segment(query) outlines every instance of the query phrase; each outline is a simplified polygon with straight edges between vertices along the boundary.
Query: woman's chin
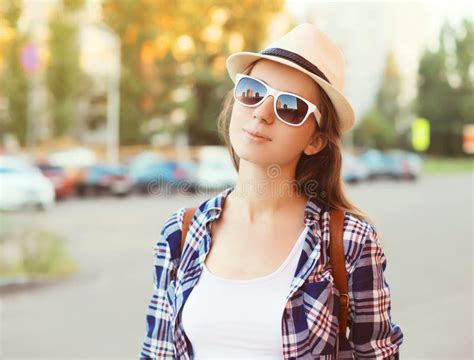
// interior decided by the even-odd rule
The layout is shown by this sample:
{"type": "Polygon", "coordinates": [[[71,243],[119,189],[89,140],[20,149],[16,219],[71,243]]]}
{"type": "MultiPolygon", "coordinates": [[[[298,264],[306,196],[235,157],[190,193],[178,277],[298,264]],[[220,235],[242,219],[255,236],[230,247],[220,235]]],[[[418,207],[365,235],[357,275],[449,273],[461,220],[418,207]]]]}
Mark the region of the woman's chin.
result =
{"type": "Polygon", "coordinates": [[[275,163],[276,158],[275,160],[270,152],[265,154],[260,151],[255,150],[247,147],[245,149],[233,147],[236,153],[240,159],[245,161],[256,165],[264,166],[275,163]]]}

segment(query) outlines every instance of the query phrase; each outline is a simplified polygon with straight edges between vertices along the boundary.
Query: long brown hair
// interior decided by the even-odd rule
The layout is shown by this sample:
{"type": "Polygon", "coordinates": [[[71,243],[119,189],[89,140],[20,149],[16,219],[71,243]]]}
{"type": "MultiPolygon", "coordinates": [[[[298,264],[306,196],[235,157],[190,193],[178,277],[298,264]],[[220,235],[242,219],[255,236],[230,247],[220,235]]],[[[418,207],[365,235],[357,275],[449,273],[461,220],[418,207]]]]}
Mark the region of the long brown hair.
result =
{"type": "MultiPolygon", "coordinates": [[[[370,218],[357,207],[351,203],[345,194],[344,188],[344,184],[341,177],[342,155],[342,144],[341,140],[342,134],[340,128],[336,111],[329,97],[315,81],[321,95],[320,110],[322,115],[321,122],[321,128],[316,130],[318,136],[322,136],[326,142],[325,146],[322,150],[315,154],[311,155],[302,154],[297,164],[295,178],[300,191],[309,192],[314,193],[314,187],[317,186],[319,199],[327,206],[332,209],[349,212],[361,220],[370,222],[370,218]]],[[[225,97],[222,110],[218,119],[218,130],[220,135],[223,139],[231,157],[234,166],[238,173],[240,159],[231,144],[229,134],[229,127],[232,110],[234,104],[233,89],[225,97]]],[[[246,68],[242,73],[249,74],[259,59],[246,68]]]]}

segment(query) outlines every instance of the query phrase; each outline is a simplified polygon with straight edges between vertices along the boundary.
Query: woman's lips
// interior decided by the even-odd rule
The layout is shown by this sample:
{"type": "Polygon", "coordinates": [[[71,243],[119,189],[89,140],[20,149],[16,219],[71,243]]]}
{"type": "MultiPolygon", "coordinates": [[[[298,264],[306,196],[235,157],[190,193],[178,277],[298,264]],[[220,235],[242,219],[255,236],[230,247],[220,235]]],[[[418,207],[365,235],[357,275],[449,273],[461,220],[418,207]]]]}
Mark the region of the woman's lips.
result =
{"type": "Polygon", "coordinates": [[[246,134],[248,138],[254,141],[262,142],[271,141],[271,139],[263,135],[258,133],[251,130],[243,129],[244,133],[246,134]]]}

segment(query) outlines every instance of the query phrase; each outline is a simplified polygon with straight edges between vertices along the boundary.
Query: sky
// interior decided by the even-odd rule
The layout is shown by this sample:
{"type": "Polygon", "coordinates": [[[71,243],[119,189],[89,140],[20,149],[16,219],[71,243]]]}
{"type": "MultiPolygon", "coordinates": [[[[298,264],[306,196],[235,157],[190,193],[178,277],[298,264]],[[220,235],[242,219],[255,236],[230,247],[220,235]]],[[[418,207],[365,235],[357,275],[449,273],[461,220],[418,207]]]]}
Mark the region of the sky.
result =
{"type": "Polygon", "coordinates": [[[416,96],[417,82],[417,71],[420,57],[426,48],[433,49],[437,48],[440,29],[445,19],[455,27],[467,16],[473,19],[474,9],[473,2],[463,1],[351,1],[287,0],[285,5],[286,11],[294,17],[298,23],[307,21],[313,23],[329,36],[343,51],[346,61],[346,84],[343,91],[353,105],[358,121],[373,104],[382,76],[388,51],[394,52],[397,65],[402,81],[402,92],[399,100],[401,105],[409,104],[416,96]]]}
{"type": "Polygon", "coordinates": [[[431,37],[430,41],[435,43],[437,39],[437,34],[444,20],[448,21],[454,25],[458,24],[462,18],[470,15],[471,20],[474,18],[474,2],[465,0],[429,0],[407,1],[360,1],[356,0],[334,1],[312,0],[287,0],[285,6],[288,12],[298,18],[303,18],[309,7],[320,4],[329,4],[342,8],[347,4],[365,4],[369,3],[380,4],[398,4],[402,5],[413,4],[420,4],[424,9],[427,16],[431,18],[432,25],[430,29],[431,37]]]}

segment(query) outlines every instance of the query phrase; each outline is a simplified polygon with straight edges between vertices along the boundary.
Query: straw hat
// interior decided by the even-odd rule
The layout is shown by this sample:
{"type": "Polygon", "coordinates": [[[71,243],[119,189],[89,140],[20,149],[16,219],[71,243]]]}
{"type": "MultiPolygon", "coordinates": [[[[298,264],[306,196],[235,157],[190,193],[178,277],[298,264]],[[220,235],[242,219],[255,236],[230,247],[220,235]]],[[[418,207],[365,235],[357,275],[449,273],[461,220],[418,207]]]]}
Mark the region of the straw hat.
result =
{"type": "Polygon", "coordinates": [[[354,111],[349,101],[343,94],[345,66],[344,56],[339,48],[323,33],[310,23],[304,23],[297,26],[285,35],[272,43],[259,53],[249,52],[238,52],[230,55],[226,60],[227,69],[231,78],[235,82],[235,75],[243,71],[253,62],[260,59],[266,59],[292,67],[306,74],[315,80],[327,94],[335,107],[341,126],[341,131],[345,132],[353,127],[355,119],[354,111]]]}

